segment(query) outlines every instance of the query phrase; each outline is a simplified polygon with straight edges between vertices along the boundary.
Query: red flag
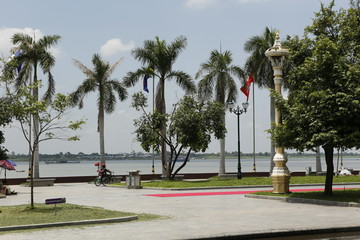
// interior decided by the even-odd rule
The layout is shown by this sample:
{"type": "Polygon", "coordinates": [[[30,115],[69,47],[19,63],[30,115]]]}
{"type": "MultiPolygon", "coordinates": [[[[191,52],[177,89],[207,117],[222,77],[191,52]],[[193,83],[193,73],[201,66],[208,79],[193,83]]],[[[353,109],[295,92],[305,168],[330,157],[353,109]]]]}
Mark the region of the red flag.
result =
{"type": "Polygon", "coordinates": [[[250,87],[251,83],[254,82],[254,78],[252,73],[251,73],[245,85],[239,89],[246,95],[247,98],[247,102],[249,97],[250,87]]]}

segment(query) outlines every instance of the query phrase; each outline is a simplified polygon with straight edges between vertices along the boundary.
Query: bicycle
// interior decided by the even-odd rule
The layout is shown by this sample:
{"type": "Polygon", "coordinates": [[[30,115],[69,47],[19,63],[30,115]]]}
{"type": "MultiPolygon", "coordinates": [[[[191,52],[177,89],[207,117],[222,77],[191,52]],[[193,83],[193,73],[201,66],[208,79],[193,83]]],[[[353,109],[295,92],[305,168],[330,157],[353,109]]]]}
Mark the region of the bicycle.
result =
{"type": "Polygon", "coordinates": [[[95,179],[95,184],[96,186],[100,186],[102,184],[104,186],[105,186],[110,183],[110,182],[115,176],[114,177],[113,172],[109,173],[111,174],[101,175],[97,176],[95,179]]]}

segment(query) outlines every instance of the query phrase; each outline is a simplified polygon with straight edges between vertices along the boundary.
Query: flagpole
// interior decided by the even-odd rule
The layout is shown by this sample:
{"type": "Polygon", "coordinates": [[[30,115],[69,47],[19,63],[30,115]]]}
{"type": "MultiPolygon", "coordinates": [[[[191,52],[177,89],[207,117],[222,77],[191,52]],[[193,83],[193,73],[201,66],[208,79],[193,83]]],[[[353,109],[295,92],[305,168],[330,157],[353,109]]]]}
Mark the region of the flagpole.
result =
{"type": "Polygon", "coordinates": [[[253,89],[253,172],[256,172],[256,167],[255,150],[255,89],[254,85],[255,87],[255,82],[254,82],[252,87],[253,89]]]}
{"type": "MultiPolygon", "coordinates": [[[[152,111],[154,114],[154,94],[155,90],[154,92],[155,86],[154,87],[155,78],[155,74],[153,74],[153,84],[152,93],[153,91],[152,108],[153,108],[152,111]]],[[[152,174],[155,174],[154,159],[154,146],[152,149],[152,174]]]]}
{"type": "Polygon", "coordinates": [[[253,110],[253,172],[256,172],[255,147],[255,98],[254,89],[255,91],[254,84],[254,78],[253,73],[250,73],[249,77],[244,86],[239,89],[245,94],[247,98],[247,102],[248,102],[250,90],[250,86],[252,82],[253,84],[253,107],[254,105],[253,110]]]}

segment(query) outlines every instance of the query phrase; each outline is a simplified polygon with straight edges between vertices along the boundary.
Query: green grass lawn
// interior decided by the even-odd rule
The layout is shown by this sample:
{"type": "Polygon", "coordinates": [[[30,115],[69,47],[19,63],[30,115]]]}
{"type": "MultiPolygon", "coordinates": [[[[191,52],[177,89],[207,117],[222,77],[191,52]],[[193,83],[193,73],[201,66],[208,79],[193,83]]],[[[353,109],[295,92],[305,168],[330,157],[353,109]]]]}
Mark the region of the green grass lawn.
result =
{"type": "Polygon", "coordinates": [[[64,203],[66,204],[58,204],[56,208],[57,212],[55,216],[54,205],[35,204],[35,209],[31,209],[28,205],[6,206],[0,207],[0,226],[7,226],[24,225],[33,224],[50,223],[74,221],[85,220],[98,219],[113,218],[131,216],[137,215],[140,221],[155,219],[160,217],[160,216],[145,214],[138,214],[108,210],[102,208],[94,207],[90,207],[64,203]]]}
{"type": "Polygon", "coordinates": [[[334,190],[333,192],[333,196],[329,197],[330,196],[325,196],[323,192],[322,191],[312,192],[295,192],[287,194],[274,194],[270,192],[260,192],[252,193],[256,195],[261,195],[283,197],[303,198],[312,199],[323,200],[334,201],[347,202],[351,202],[360,203],[360,189],[347,189],[345,190],[334,190]]]}
{"type": "MultiPolygon", "coordinates": [[[[142,182],[143,187],[169,188],[184,188],[207,187],[235,186],[264,185],[272,185],[272,179],[269,177],[251,177],[243,178],[239,180],[235,178],[231,179],[219,179],[218,177],[214,177],[207,180],[193,181],[162,181],[142,182]]],[[[305,177],[290,177],[290,184],[305,184],[316,183],[325,184],[325,176],[307,176],[305,177]]],[[[334,176],[333,183],[343,183],[356,182],[360,183],[360,176],[358,175],[356,176],[334,176]]],[[[123,183],[121,184],[115,184],[118,185],[126,185],[123,183]]]]}

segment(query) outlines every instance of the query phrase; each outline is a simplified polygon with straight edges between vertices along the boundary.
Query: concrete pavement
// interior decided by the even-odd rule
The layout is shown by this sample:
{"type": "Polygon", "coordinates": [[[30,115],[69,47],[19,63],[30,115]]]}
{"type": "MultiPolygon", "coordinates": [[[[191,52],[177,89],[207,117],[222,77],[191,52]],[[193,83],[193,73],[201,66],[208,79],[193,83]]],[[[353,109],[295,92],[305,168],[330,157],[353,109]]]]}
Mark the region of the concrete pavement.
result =
{"type": "MultiPolygon", "coordinates": [[[[12,239],[16,240],[25,239],[50,239],[54,240],[61,239],[182,239],[211,238],[252,234],[306,230],[356,227],[360,227],[360,208],[316,205],[247,198],[242,195],[223,195],[176,197],[158,197],[148,196],[144,194],[174,193],[174,191],[143,189],[132,189],[108,187],[97,187],[92,184],[82,183],[75,183],[71,184],[56,184],[52,187],[35,187],[35,201],[42,203],[48,198],[66,197],[68,203],[99,207],[114,210],[138,213],[148,213],[166,216],[166,218],[143,222],[131,222],[116,224],[104,224],[93,226],[51,229],[13,233],[0,233],[0,239],[12,239]]],[[[11,186],[18,194],[0,200],[0,207],[9,205],[26,204],[30,202],[30,188],[19,186],[11,186]]],[[[237,191],[233,189],[220,190],[195,190],[199,192],[237,191]]]]}

